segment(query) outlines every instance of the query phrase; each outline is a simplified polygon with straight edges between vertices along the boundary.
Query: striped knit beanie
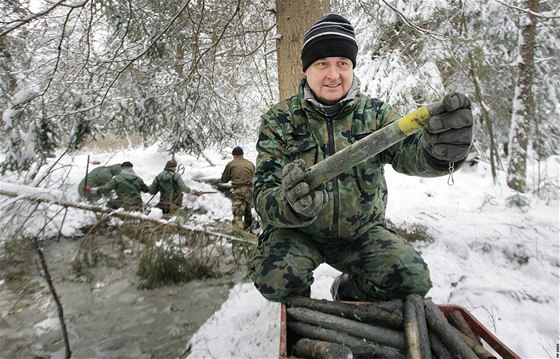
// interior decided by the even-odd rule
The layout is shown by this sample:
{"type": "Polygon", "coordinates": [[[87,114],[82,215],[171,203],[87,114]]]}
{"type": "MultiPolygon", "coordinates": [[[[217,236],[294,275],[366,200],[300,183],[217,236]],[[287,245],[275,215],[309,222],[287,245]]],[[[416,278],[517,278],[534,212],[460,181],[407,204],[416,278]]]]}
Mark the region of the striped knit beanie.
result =
{"type": "Polygon", "coordinates": [[[302,63],[304,72],[312,63],[319,59],[329,57],[344,57],[351,60],[354,68],[356,67],[356,60],[358,48],[353,27],[347,19],[335,13],[328,13],[322,17],[305,33],[303,46],[301,54],[302,63]]]}

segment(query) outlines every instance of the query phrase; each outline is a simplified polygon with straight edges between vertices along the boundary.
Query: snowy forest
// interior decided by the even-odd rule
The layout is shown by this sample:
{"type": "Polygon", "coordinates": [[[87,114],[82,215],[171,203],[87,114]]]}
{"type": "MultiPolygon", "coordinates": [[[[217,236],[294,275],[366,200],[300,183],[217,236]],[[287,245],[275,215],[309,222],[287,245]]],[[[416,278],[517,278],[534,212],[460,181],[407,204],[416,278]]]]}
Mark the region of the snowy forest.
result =
{"type": "MultiPolygon", "coordinates": [[[[297,15],[297,7],[310,7],[309,2],[292,1],[190,0],[172,2],[148,0],[131,2],[118,0],[36,1],[9,0],[0,4],[0,108],[2,112],[2,152],[1,173],[18,172],[26,184],[40,183],[37,176],[57,149],[69,157],[93,141],[109,136],[126,141],[138,137],[144,146],[163,142],[165,151],[201,155],[204,148],[225,146],[241,138],[254,138],[260,114],[279,99],[276,48],[280,38],[276,23],[287,6],[297,15]]],[[[470,1],[320,1],[322,7],[345,15],[354,22],[360,47],[356,73],[362,82],[364,91],[395,106],[403,113],[455,91],[467,94],[472,99],[477,124],[472,156],[491,164],[493,170],[507,170],[509,186],[520,192],[545,190],[541,188],[525,188],[526,162],[529,156],[539,161],[559,152],[560,83],[559,60],[560,36],[558,0],[470,1]]]]}
{"type": "MultiPolygon", "coordinates": [[[[355,73],[362,83],[362,91],[394,106],[403,115],[421,106],[440,100],[447,94],[460,91],[471,99],[475,124],[469,163],[480,163],[487,173],[476,178],[479,189],[487,182],[508,195],[507,209],[513,206],[511,221],[523,221],[519,233],[510,229],[508,221],[490,214],[495,198],[483,191],[475,196],[482,204],[464,201],[452,212],[443,207],[444,215],[459,218],[476,212],[466,226],[449,226],[449,236],[469,239],[485,253],[509,253],[511,243],[524,251],[513,259],[531,261],[530,269],[544,281],[557,280],[535,288],[558,292],[558,244],[546,236],[558,230],[557,223],[544,226],[546,235],[541,235],[533,212],[545,206],[547,215],[558,209],[559,190],[557,171],[560,145],[560,0],[188,0],[172,1],[150,0],[8,0],[0,2],[0,219],[0,244],[22,234],[34,240],[62,235],[64,223],[68,232],[78,226],[58,207],[28,201],[25,208],[15,206],[18,191],[52,196],[47,201],[64,207],[67,203],[51,202],[57,195],[70,201],[83,170],[89,163],[89,152],[112,162],[114,158],[105,153],[118,146],[129,147],[144,164],[145,177],[165,159],[176,156],[210,164],[212,176],[222,170],[212,163],[236,144],[255,144],[261,115],[272,105],[291,94],[302,77],[300,55],[303,32],[322,14],[332,11],[347,17],[355,27],[359,48],[355,73]],[[533,235],[543,240],[535,258],[530,257],[533,235]],[[477,224],[491,234],[468,237],[477,224]],[[531,199],[541,202],[531,211],[531,199]],[[505,178],[507,192],[499,187],[505,178]],[[38,227],[29,224],[37,219],[38,227]]],[[[557,316],[557,301],[546,299],[541,307],[512,305],[511,313],[541,312],[547,319],[557,316]]],[[[442,262],[435,266],[443,284],[433,292],[441,300],[458,282],[442,273],[458,271],[442,262]]],[[[452,252],[470,253],[471,249],[457,245],[441,255],[437,246],[425,248],[431,258],[445,258],[452,252]]],[[[547,344],[558,339],[557,322],[542,326],[547,344]],[[553,326],[557,330],[552,335],[546,331],[553,326]]],[[[516,287],[517,273],[506,271],[505,287],[516,287]]],[[[460,195],[449,190],[442,202],[449,204],[460,195]]],[[[453,298],[467,303],[479,295],[470,293],[453,298]]],[[[482,277],[489,271],[484,263],[471,277],[482,277]]],[[[208,207],[225,208],[224,203],[214,198],[208,207]]],[[[533,353],[536,345],[532,342],[519,349],[533,353]]],[[[402,202],[411,201],[404,191],[396,195],[402,202]]],[[[255,295],[249,287],[238,302],[245,303],[245,295],[255,295]]],[[[469,261],[459,258],[457,269],[469,261]]],[[[522,335],[506,333],[507,340],[522,335]]],[[[263,311],[275,309],[265,303],[263,311]]],[[[236,328],[231,332],[237,335],[244,331],[236,328]]],[[[254,148],[246,148],[247,153],[254,154],[254,148]]],[[[499,299],[503,293],[490,292],[499,299]]],[[[92,213],[86,221],[95,221],[92,213]]]]}

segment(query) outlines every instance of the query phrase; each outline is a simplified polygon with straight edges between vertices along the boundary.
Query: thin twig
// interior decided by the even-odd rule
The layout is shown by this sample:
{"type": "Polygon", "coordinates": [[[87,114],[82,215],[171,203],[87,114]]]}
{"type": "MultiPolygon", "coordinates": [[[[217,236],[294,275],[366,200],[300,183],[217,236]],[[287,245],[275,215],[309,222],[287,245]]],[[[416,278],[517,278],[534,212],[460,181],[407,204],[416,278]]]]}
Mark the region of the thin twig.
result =
{"type": "Polygon", "coordinates": [[[47,282],[50,291],[56,304],[64,341],[65,345],[65,358],[71,358],[71,352],[66,325],[64,319],[64,314],[62,305],[54,287],[43,252],[40,248],[37,237],[32,237],[32,243],[39,257],[41,268],[44,273],[45,279],[47,282]]]}

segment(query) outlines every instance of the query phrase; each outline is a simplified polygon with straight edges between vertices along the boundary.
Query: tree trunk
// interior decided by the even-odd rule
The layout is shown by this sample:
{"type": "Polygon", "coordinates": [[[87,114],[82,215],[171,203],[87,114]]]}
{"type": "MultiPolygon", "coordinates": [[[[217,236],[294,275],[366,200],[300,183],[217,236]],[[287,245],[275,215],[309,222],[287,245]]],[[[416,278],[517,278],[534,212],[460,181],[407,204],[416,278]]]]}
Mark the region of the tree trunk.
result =
{"type": "MultiPolygon", "coordinates": [[[[185,54],[185,50],[183,44],[184,42],[181,41],[176,44],[175,71],[176,73],[179,78],[184,78],[184,72],[185,54]]],[[[184,36],[180,35],[179,36],[184,38],[184,36]]]]}
{"type": "Polygon", "coordinates": [[[277,57],[278,71],[279,93],[280,100],[287,98],[295,94],[298,88],[302,75],[302,68],[300,55],[303,42],[303,37],[307,29],[317,20],[322,16],[330,11],[330,4],[328,0],[315,0],[311,1],[299,0],[278,0],[276,3],[276,17],[278,32],[281,36],[277,41],[277,57]]]}
{"type": "MultiPolygon", "coordinates": [[[[532,90],[534,73],[534,55],[536,43],[536,31],[537,17],[531,14],[527,14],[522,20],[521,30],[519,34],[519,54],[521,58],[517,66],[518,74],[514,100],[513,105],[512,117],[509,140],[509,151],[507,181],[508,186],[517,191],[522,193],[526,191],[526,168],[529,131],[531,124],[534,124],[534,103],[532,90]]],[[[524,7],[536,14],[539,9],[539,0],[526,0],[524,7]]]]}
{"type": "Polygon", "coordinates": [[[475,101],[479,103],[481,122],[485,125],[489,140],[489,153],[492,177],[495,184],[497,177],[496,164],[500,162],[500,157],[496,145],[493,127],[484,97],[479,78],[476,64],[471,53],[468,56],[471,70],[470,74],[475,90],[475,101]]]}

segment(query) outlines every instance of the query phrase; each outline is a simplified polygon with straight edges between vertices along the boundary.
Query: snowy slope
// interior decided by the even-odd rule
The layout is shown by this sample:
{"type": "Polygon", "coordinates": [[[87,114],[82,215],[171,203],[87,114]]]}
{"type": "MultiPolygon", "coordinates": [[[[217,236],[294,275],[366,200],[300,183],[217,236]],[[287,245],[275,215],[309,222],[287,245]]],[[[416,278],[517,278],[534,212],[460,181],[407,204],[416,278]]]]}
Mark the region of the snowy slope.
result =
{"type": "MultiPolygon", "coordinates": [[[[522,208],[508,204],[514,193],[506,185],[502,176],[494,186],[487,164],[481,164],[464,168],[454,174],[454,184],[450,187],[448,177],[423,179],[395,173],[390,167],[386,168],[389,195],[388,218],[394,225],[411,230],[422,225],[434,241],[416,243],[429,265],[434,286],[428,294],[437,303],[451,303],[464,306],[502,341],[524,358],[556,358],[559,339],[559,258],[558,157],[549,159],[544,174],[554,190],[540,198],[527,194],[528,206],[522,208]]],[[[229,299],[200,329],[188,344],[191,349],[189,358],[273,358],[278,357],[279,305],[265,300],[250,283],[241,283],[232,289],[229,299]]],[[[127,149],[111,153],[90,153],[90,160],[108,164],[132,161],[136,172],[149,184],[162,169],[168,157],[154,146],[143,150],[127,149]]],[[[196,180],[203,178],[217,178],[230,157],[228,148],[220,152],[208,150],[205,156],[211,161],[179,154],[176,158],[186,168],[183,177],[188,186],[200,190],[211,190],[210,185],[196,180]]],[[[77,200],[76,186],[85,173],[87,155],[83,154],[72,158],[64,158],[61,164],[66,166],[67,185],[54,185],[50,193],[68,200],[77,200]]],[[[203,206],[209,211],[206,215],[197,218],[197,225],[212,220],[231,219],[231,204],[222,194],[188,197],[190,207],[203,206]]],[[[338,271],[324,264],[315,271],[316,280],[312,288],[312,298],[330,299],[329,288],[338,271]]],[[[63,231],[64,235],[72,235],[79,227],[96,219],[84,211],[73,210],[68,212],[63,231]]],[[[7,177],[0,179],[0,190],[11,190],[18,179],[7,177]]],[[[254,161],[255,155],[252,144],[246,144],[246,158],[254,161]]],[[[150,195],[144,194],[144,202],[150,201],[150,195]]],[[[52,230],[58,230],[58,224],[54,221],[52,230]]]]}

